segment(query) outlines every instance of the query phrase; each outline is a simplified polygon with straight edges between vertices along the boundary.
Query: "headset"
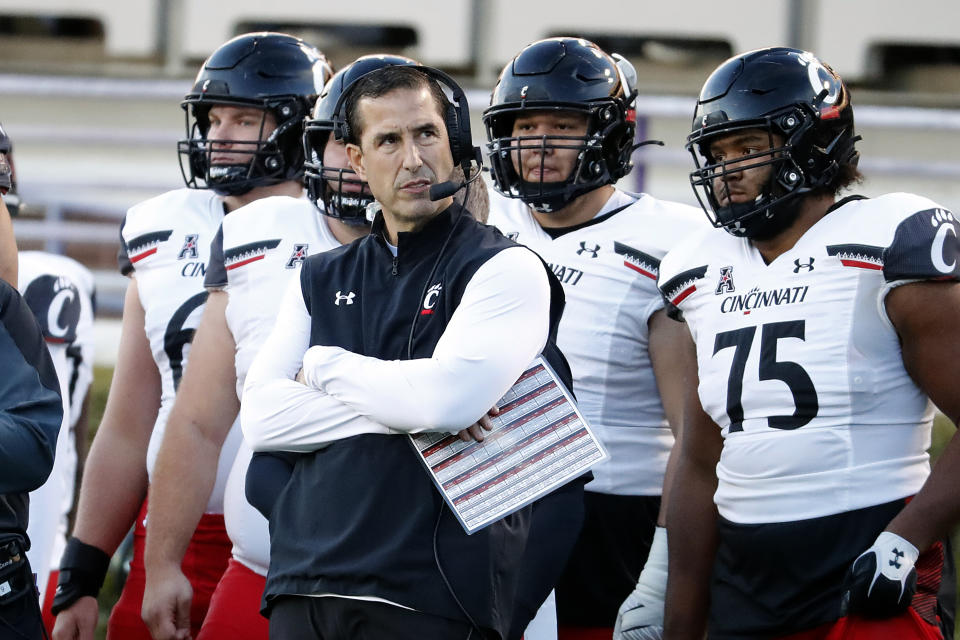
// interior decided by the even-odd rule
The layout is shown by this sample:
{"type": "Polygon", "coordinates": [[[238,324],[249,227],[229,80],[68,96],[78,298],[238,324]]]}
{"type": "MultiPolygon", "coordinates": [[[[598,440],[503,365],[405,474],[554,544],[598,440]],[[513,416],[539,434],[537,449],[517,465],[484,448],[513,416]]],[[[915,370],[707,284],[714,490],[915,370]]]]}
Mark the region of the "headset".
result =
{"type": "MultiPolygon", "coordinates": [[[[416,66],[402,67],[419,71],[447,89],[452,95],[443,117],[448,137],[453,163],[462,167],[465,179],[461,182],[447,181],[430,186],[430,199],[434,201],[449,197],[481,176],[482,154],[479,146],[473,144],[471,131],[469,109],[464,90],[447,74],[434,67],[416,66]],[[477,168],[471,177],[471,164],[477,168]]],[[[339,140],[350,141],[353,136],[346,115],[342,111],[347,98],[356,84],[364,78],[382,70],[376,70],[359,78],[344,89],[333,110],[334,135],[339,140]]]]}
{"type": "MultiPolygon", "coordinates": [[[[467,187],[482,174],[482,156],[480,148],[473,145],[470,127],[469,108],[463,89],[448,75],[432,67],[412,66],[402,67],[419,71],[450,91],[452,98],[446,109],[444,121],[449,141],[453,163],[462,167],[465,179],[461,182],[448,181],[432,185],[429,191],[429,200],[436,201],[449,197],[461,189],[467,187]],[[471,164],[477,168],[471,177],[471,164]]],[[[446,503],[442,499],[433,531],[433,549],[435,564],[448,592],[471,625],[471,636],[474,630],[483,635],[480,627],[462,603],[442,566],[438,546],[438,533],[446,503]]],[[[333,110],[333,128],[335,137],[340,140],[349,141],[354,138],[343,110],[345,100],[361,77],[344,89],[333,110]]],[[[421,300],[438,267],[459,223],[459,218],[454,223],[438,252],[421,294],[421,300]]],[[[407,342],[407,359],[413,359],[413,340],[419,312],[412,319],[407,342]]],[[[365,74],[364,78],[381,70],[365,74]]]]}

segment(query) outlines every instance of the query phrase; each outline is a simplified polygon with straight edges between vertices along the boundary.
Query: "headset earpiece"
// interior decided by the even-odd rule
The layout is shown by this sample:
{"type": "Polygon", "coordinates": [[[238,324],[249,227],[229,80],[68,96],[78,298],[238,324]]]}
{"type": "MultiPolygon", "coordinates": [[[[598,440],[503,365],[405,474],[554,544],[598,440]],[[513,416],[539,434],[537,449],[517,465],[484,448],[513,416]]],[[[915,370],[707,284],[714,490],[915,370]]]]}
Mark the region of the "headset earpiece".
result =
{"type": "Polygon", "coordinates": [[[460,164],[463,156],[461,146],[462,141],[457,108],[453,104],[449,104],[446,110],[445,117],[445,124],[453,161],[454,165],[460,164]]]}

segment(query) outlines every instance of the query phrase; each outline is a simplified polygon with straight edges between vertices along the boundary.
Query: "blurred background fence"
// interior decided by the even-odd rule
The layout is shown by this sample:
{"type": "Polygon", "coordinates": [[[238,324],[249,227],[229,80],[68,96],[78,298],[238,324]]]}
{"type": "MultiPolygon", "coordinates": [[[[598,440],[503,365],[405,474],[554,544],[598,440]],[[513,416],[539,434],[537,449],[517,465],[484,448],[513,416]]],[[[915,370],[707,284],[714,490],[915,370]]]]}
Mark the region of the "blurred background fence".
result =
{"type": "Polygon", "coordinates": [[[960,209],[960,59],[960,4],[954,0],[842,0],[744,0],[724,4],[699,0],[668,3],[639,0],[522,0],[417,0],[406,4],[388,0],[363,0],[347,3],[288,0],[278,3],[243,0],[0,0],[0,118],[14,141],[21,192],[28,206],[16,225],[21,246],[69,254],[95,270],[103,319],[119,314],[125,282],[115,271],[118,222],[131,204],[182,184],[175,148],[184,131],[183,111],[177,106],[201,61],[217,46],[237,33],[261,29],[287,30],[318,46],[339,66],[366,52],[399,52],[453,73],[468,89],[476,140],[485,138],[480,116],[500,68],[526,43],[552,35],[581,35],[629,58],[639,71],[641,96],[638,106],[641,137],[663,140],[667,146],[638,150],[635,170],[622,183],[628,189],[649,191],[660,197],[694,203],[686,177],[692,162],[683,146],[696,93],[709,71],[725,58],[742,50],[777,44],[810,48],[838,70],[852,86],[866,181],[858,191],[868,196],[894,190],[919,192],[956,211],[960,209]]]}

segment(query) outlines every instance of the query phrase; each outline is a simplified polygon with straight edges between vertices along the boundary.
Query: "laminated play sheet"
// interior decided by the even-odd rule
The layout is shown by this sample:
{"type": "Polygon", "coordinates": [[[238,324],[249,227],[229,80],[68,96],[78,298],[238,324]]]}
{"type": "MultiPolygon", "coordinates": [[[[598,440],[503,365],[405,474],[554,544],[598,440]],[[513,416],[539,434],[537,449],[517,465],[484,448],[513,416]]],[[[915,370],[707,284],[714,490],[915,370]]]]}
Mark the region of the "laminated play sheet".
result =
{"type": "Polygon", "coordinates": [[[607,455],[555,373],[539,355],[498,403],[500,414],[491,419],[494,429],[484,433],[484,442],[465,442],[455,435],[434,432],[410,435],[412,442],[437,487],[467,532],[472,533],[530,503],[585,472],[607,455]]]}

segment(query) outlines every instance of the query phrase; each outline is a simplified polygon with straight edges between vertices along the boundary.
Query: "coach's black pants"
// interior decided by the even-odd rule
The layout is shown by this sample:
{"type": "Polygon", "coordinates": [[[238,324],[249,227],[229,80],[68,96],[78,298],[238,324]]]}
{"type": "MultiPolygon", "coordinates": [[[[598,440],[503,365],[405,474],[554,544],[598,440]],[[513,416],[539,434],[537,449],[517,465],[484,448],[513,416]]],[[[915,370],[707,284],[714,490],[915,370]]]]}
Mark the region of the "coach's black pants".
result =
{"type": "Polygon", "coordinates": [[[336,597],[285,596],[277,599],[271,607],[269,627],[269,640],[485,640],[498,638],[497,633],[487,630],[482,636],[468,624],[422,613],[384,603],[336,597]]]}
{"type": "Polygon", "coordinates": [[[31,593],[0,607],[0,638],[14,640],[42,640],[43,636],[42,625],[42,620],[37,600],[31,593]]]}

